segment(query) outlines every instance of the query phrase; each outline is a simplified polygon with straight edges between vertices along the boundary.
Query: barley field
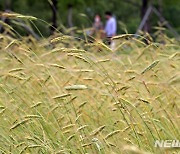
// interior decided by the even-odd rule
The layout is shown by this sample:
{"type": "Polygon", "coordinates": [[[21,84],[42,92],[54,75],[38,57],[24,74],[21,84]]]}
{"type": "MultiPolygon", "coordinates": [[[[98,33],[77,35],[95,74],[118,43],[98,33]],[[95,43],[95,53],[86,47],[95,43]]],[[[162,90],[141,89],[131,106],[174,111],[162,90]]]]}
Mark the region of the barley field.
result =
{"type": "Polygon", "coordinates": [[[0,139],[0,153],[9,154],[30,153],[34,154],[38,153],[75,154],[125,154],[168,153],[166,154],[179,153],[179,149],[173,148],[155,148],[154,144],[156,140],[169,140],[180,139],[180,101],[180,48],[179,43],[162,35],[163,43],[156,43],[150,39],[146,45],[142,38],[135,38],[130,35],[122,35],[115,38],[117,48],[113,51],[103,43],[98,41],[88,42],[88,37],[84,40],[58,33],[50,38],[45,38],[39,41],[29,36],[20,38],[12,37],[15,33],[11,28],[7,27],[7,31],[11,36],[6,33],[0,34],[0,139]]]}

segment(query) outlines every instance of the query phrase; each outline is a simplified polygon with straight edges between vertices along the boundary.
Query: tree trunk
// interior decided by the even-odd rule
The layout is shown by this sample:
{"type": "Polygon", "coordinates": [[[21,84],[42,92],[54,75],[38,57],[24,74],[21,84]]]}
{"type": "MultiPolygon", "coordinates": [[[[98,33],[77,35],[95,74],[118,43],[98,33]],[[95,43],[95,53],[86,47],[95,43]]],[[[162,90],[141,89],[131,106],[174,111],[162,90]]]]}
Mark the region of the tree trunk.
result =
{"type": "Polygon", "coordinates": [[[162,0],[158,0],[158,9],[161,15],[163,11],[163,7],[162,4],[163,6],[162,0]]]}
{"type": "Polygon", "coordinates": [[[73,13],[73,7],[70,3],[68,6],[68,26],[69,28],[73,27],[72,15],[73,13]]]}
{"type": "Polygon", "coordinates": [[[11,0],[5,0],[5,11],[10,11],[11,9],[11,0]]]}
{"type": "MultiPolygon", "coordinates": [[[[147,9],[148,11],[149,4],[149,0],[142,0],[141,13],[141,20],[143,20],[144,14],[145,16],[147,9]]],[[[142,29],[143,31],[148,32],[150,31],[150,26],[149,19],[147,19],[142,29]]]]}
{"type": "MultiPolygon", "coordinates": [[[[11,0],[5,0],[4,7],[4,11],[6,12],[10,12],[11,10],[11,0]]],[[[10,24],[8,19],[5,17],[1,17],[1,20],[6,23],[9,24],[10,24]]],[[[0,25],[0,33],[3,33],[4,31],[4,29],[2,25],[0,25]]]]}
{"type": "Polygon", "coordinates": [[[58,10],[57,5],[58,4],[57,0],[52,0],[51,8],[52,10],[52,26],[50,27],[51,33],[52,35],[53,33],[57,27],[57,8],[58,10]]]}

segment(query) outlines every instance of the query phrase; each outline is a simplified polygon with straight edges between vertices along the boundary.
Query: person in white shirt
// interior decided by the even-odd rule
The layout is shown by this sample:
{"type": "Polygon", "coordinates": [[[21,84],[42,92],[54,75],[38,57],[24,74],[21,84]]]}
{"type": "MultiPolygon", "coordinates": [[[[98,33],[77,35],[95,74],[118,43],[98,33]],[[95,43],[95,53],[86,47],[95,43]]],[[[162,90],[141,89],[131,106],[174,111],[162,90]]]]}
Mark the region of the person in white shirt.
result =
{"type": "Polygon", "coordinates": [[[105,31],[107,37],[112,37],[116,35],[117,27],[116,19],[113,17],[111,12],[107,11],[105,14],[105,17],[107,21],[106,20],[105,31]]]}
{"type": "Polygon", "coordinates": [[[106,22],[105,29],[106,37],[108,38],[108,42],[112,49],[113,48],[114,48],[115,45],[114,42],[111,41],[111,38],[115,36],[117,31],[117,23],[115,17],[113,17],[112,13],[108,11],[106,12],[105,13],[105,17],[107,21],[106,22]]]}

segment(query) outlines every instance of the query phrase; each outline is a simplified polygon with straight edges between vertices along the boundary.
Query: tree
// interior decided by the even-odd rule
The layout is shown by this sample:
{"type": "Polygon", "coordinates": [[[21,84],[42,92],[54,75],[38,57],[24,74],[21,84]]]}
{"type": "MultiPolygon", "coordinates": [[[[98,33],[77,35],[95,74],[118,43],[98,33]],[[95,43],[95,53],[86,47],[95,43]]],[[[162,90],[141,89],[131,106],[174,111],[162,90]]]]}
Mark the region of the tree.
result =
{"type": "Polygon", "coordinates": [[[73,20],[72,22],[73,14],[73,5],[72,4],[68,4],[68,17],[67,15],[68,21],[68,26],[69,28],[73,27],[73,20]]]}
{"type": "MultiPolygon", "coordinates": [[[[149,0],[142,0],[141,13],[141,19],[142,21],[148,9],[149,5],[149,0]]],[[[149,19],[147,19],[142,29],[143,31],[148,32],[150,31],[150,26],[149,19]]]]}
{"type": "Polygon", "coordinates": [[[163,8],[162,4],[163,4],[162,0],[158,0],[158,9],[161,14],[162,14],[163,8]]]}
{"type": "MultiPolygon", "coordinates": [[[[7,12],[11,11],[11,0],[6,0],[4,4],[4,11],[7,12]]],[[[2,17],[1,20],[6,23],[9,24],[9,20],[4,17],[2,17]]],[[[0,26],[0,32],[1,34],[4,30],[1,24],[0,26]]]]}
{"type": "Polygon", "coordinates": [[[52,34],[55,30],[57,27],[57,15],[58,7],[57,9],[58,3],[58,1],[56,0],[51,0],[50,7],[51,5],[52,15],[52,26],[50,27],[51,33],[52,34]]]}
{"type": "Polygon", "coordinates": [[[6,0],[5,3],[5,11],[7,11],[11,10],[11,0],[6,0]]]}

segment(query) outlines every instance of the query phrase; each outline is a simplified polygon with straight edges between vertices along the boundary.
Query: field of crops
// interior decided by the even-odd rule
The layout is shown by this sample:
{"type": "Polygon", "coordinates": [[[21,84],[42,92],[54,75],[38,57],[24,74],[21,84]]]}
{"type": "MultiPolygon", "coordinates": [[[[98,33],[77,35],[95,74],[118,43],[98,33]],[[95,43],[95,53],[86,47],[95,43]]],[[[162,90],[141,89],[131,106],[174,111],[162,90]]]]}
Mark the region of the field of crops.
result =
{"type": "Polygon", "coordinates": [[[25,37],[20,39],[16,39],[6,34],[1,34],[0,37],[0,142],[0,153],[43,153],[76,154],[83,153],[96,154],[145,153],[179,153],[178,148],[166,149],[154,147],[155,140],[163,140],[180,139],[180,108],[179,104],[180,96],[180,47],[177,42],[171,39],[165,38],[163,44],[149,42],[148,46],[142,39],[124,38],[127,35],[117,37],[116,43],[117,47],[114,52],[107,46],[101,42],[89,43],[69,36],[59,35],[39,41],[37,41],[30,37],[25,37]]]}

